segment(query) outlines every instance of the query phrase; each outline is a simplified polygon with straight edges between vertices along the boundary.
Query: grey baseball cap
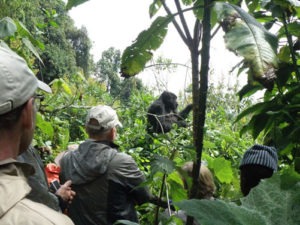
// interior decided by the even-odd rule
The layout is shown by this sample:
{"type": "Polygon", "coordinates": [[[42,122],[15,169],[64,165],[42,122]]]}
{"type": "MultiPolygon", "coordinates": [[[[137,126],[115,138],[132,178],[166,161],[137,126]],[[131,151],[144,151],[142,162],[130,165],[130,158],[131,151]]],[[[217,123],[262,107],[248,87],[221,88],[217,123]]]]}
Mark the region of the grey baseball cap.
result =
{"type": "Polygon", "coordinates": [[[93,129],[101,130],[105,131],[112,128],[117,126],[122,127],[122,125],[118,118],[116,111],[110,107],[105,105],[100,105],[93,107],[89,110],[86,120],[86,126],[93,129]],[[93,119],[97,120],[99,125],[90,124],[90,120],[93,119]]]}
{"type": "Polygon", "coordinates": [[[0,47],[0,115],[7,113],[20,106],[30,99],[34,94],[37,88],[39,88],[44,91],[51,93],[51,88],[46,84],[38,80],[34,74],[28,66],[25,60],[10,49],[4,47],[0,47]]]}

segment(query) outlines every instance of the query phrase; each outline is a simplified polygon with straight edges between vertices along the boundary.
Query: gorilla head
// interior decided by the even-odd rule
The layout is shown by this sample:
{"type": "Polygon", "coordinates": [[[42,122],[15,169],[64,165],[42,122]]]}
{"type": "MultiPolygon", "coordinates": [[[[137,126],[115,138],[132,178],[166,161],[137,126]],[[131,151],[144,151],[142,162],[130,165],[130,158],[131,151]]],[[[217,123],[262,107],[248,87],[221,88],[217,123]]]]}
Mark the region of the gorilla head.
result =
{"type": "Polygon", "coordinates": [[[176,112],[177,110],[178,105],[177,101],[177,97],[174,93],[166,91],[164,91],[159,98],[160,98],[165,106],[166,111],[168,111],[168,113],[172,112],[176,112]]]}

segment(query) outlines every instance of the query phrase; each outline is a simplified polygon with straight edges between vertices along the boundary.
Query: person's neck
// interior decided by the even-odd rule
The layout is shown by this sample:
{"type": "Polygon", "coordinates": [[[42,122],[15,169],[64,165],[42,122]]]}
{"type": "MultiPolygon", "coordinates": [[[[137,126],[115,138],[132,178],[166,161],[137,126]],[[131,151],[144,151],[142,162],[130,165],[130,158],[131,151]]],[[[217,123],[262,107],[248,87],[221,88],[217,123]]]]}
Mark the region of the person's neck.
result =
{"type": "Polygon", "coordinates": [[[110,138],[111,136],[107,134],[108,135],[91,135],[90,134],[89,139],[96,141],[103,141],[112,142],[114,141],[110,138]]]}
{"type": "Polygon", "coordinates": [[[108,137],[98,136],[90,136],[89,139],[95,141],[104,141],[111,142],[113,141],[107,138],[108,137]]]}
{"type": "Polygon", "coordinates": [[[20,143],[20,136],[16,135],[12,132],[0,132],[0,161],[10,158],[12,158],[16,159],[16,157],[18,156],[20,149],[19,151],[20,143]]]}

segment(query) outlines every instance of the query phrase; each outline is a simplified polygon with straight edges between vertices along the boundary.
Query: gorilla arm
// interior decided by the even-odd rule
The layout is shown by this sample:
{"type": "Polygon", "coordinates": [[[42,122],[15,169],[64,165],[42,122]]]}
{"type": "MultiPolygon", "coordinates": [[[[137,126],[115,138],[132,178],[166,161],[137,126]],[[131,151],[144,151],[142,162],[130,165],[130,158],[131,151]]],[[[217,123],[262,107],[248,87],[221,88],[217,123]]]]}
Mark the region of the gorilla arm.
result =
{"type": "Polygon", "coordinates": [[[188,116],[193,107],[193,105],[191,104],[187,105],[177,116],[177,122],[176,122],[179,127],[186,127],[187,125],[185,120],[188,116]]]}
{"type": "Polygon", "coordinates": [[[190,112],[193,108],[193,104],[190,104],[186,106],[179,114],[180,118],[185,119],[187,118],[190,112]]]}

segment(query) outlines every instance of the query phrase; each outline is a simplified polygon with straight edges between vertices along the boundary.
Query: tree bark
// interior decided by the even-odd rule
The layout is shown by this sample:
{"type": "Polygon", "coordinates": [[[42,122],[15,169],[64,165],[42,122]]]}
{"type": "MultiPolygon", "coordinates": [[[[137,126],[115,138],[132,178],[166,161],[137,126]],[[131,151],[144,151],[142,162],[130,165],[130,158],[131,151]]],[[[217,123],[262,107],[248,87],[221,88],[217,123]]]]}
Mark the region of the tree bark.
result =
{"type": "MultiPolygon", "coordinates": [[[[199,63],[198,50],[194,45],[191,51],[192,63],[192,70],[193,101],[194,105],[193,112],[193,121],[194,143],[195,148],[196,152],[196,158],[194,162],[193,173],[193,182],[192,187],[190,191],[189,198],[192,199],[196,198],[199,188],[199,173],[201,164],[202,152],[203,148],[204,130],[206,114],[206,108],[207,96],[208,84],[209,64],[210,54],[211,26],[210,22],[211,12],[210,0],[204,0],[204,14],[202,23],[203,27],[203,32],[201,54],[200,84],[199,87],[199,63]]],[[[188,216],[186,224],[191,225],[193,224],[193,218],[188,216]]]]}

